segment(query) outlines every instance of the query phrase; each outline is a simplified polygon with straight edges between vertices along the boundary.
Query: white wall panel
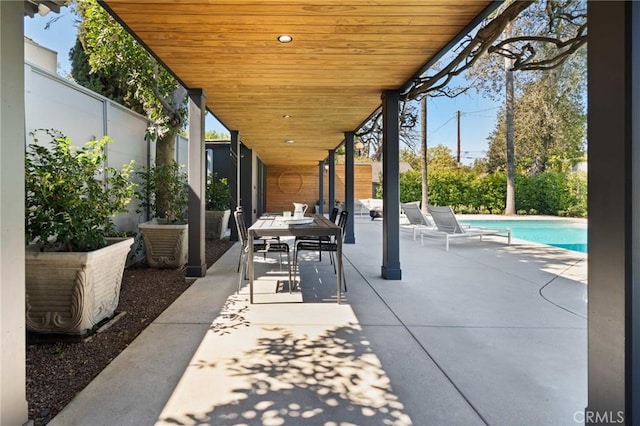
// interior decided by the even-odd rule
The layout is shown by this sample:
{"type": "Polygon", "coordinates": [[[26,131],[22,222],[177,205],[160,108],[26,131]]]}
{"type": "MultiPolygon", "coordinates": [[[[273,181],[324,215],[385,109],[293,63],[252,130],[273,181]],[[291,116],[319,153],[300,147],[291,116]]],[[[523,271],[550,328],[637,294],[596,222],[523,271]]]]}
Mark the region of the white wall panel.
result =
{"type": "MultiPolygon", "coordinates": [[[[107,148],[108,162],[109,166],[119,169],[124,164],[135,161],[135,171],[147,165],[148,151],[148,144],[145,138],[147,123],[145,118],[117,104],[108,101],[106,112],[107,120],[107,132],[113,141],[107,148]]],[[[137,227],[137,222],[146,220],[144,216],[139,216],[136,212],[139,203],[135,198],[128,207],[129,213],[116,215],[114,222],[119,230],[130,231],[135,231],[137,227]]],[[[140,179],[134,173],[132,177],[135,183],[140,183],[140,179]]]]}
{"type": "MultiPolygon", "coordinates": [[[[134,159],[137,169],[148,164],[148,157],[153,162],[155,158],[155,144],[145,141],[147,122],[146,118],[112,101],[36,66],[31,64],[25,64],[25,74],[26,128],[28,132],[38,129],[57,129],[72,140],[73,145],[80,146],[92,139],[98,139],[106,134],[112,138],[113,142],[107,146],[108,166],[118,168],[134,159]]],[[[117,229],[123,231],[136,231],[138,222],[146,220],[145,216],[139,216],[136,212],[138,201],[134,199],[128,207],[128,213],[117,214],[114,219],[117,229]]],[[[186,139],[182,138],[177,151],[186,162],[186,139]]],[[[138,177],[133,175],[134,182],[139,182],[138,177]]],[[[27,136],[27,143],[31,143],[31,138],[27,136]]]]}
{"type": "MultiPolygon", "coordinates": [[[[70,138],[74,145],[82,146],[86,141],[104,136],[103,115],[103,100],[97,97],[90,96],[59,77],[52,75],[33,66],[25,65],[25,94],[26,114],[25,118],[27,134],[36,129],[57,129],[70,138]]],[[[28,143],[31,138],[27,137],[28,143]]]]}
{"type": "Polygon", "coordinates": [[[183,166],[185,171],[188,171],[188,139],[181,135],[177,135],[176,144],[176,162],[183,166]]]}

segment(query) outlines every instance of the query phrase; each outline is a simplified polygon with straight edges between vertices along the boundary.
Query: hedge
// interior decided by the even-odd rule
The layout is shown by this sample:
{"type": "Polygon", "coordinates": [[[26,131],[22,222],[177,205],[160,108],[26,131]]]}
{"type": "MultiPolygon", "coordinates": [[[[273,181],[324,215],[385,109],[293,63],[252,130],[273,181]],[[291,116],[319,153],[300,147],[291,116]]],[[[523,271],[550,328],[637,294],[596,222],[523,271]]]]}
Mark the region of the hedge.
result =
{"type": "MultiPolygon", "coordinates": [[[[580,217],[587,217],[587,178],[585,172],[545,172],[535,176],[517,175],[515,181],[516,210],[520,214],[539,214],[580,217]]],[[[481,175],[465,169],[441,171],[430,171],[428,176],[429,194],[429,203],[436,205],[451,205],[457,213],[485,213],[500,214],[504,213],[506,194],[506,175],[502,172],[481,175]]],[[[421,200],[421,173],[414,170],[400,174],[400,197],[402,203],[421,200]]],[[[378,196],[382,197],[379,190],[378,196]]]]}

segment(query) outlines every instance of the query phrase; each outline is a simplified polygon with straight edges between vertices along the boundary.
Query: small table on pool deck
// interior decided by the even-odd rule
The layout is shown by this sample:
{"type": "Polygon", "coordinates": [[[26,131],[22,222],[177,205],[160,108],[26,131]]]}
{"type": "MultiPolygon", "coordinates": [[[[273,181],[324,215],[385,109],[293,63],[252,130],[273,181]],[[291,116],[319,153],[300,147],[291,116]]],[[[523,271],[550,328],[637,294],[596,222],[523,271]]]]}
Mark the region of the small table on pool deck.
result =
{"type": "Polygon", "coordinates": [[[248,228],[249,234],[249,257],[248,261],[250,292],[250,303],[253,303],[254,266],[253,257],[253,250],[254,238],[260,237],[307,236],[317,237],[326,236],[334,236],[337,244],[336,260],[337,262],[337,303],[341,303],[342,261],[342,241],[341,228],[328,219],[321,215],[306,215],[314,218],[313,223],[307,224],[288,224],[282,221],[277,220],[277,214],[265,214],[256,221],[252,226],[248,228]]]}

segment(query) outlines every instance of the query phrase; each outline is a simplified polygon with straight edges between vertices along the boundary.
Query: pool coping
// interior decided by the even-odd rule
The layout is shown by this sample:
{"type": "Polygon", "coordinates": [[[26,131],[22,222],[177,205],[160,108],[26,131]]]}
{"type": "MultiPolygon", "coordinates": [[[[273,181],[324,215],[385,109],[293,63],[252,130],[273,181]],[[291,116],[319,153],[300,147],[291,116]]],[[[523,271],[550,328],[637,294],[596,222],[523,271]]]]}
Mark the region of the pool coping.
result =
{"type": "Polygon", "coordinates": [[[587,218],[565,217],[546,215],[506,215],[484,214],[456,214],[456,217],[460,220],[506,220],[531,221],[535,220],[544,221],[558,221],[577,222],[587,224],[588,220],[587,218]]]}

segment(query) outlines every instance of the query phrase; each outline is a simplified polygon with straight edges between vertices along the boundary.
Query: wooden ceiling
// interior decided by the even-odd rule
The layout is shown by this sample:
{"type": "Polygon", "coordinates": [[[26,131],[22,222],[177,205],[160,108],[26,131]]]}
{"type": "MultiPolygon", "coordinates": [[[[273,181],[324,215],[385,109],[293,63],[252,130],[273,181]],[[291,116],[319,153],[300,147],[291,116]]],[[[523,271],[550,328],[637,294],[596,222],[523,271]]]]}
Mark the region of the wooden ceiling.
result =
{"type": "Polygon", "coordinates": [[[493,2],[484,0],[358,0],[350,1],[320,0],[105,0],[107,7],[189,88],[203,88],[207,95],[207,107],[230,129],[239,131],[242,142],[250,148],[268,165],[316,164],[343,141],[345,132],[353,131],[380,106],[382,90],[399,89],[493,2]],[[284,44],[276,41],[280,34],[292,35],[294,41],[284,44]]]}

